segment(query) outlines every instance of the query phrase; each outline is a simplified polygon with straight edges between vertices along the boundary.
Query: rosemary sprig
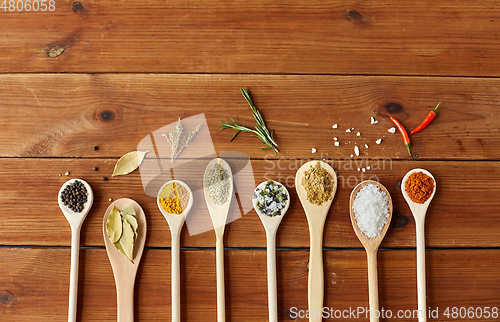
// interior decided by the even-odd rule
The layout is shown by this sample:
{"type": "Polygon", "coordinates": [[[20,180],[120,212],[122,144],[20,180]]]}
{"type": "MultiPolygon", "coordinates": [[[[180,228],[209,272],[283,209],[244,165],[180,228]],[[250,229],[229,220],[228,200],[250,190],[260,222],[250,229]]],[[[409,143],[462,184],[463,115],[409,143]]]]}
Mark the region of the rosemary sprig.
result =
{"type": "Polygon", "coordinates": [[[263,148],[260,150],[267,150],[272,149],[276,156],[278,151],[279,152],[277,148],[278,146],[274,140],[273,136],[274,134],[274,130],[269,131],[260,113],[254,105],[252,100],[248,89],[242,87],[241,93],[250,106],[253,115],[256,122],[255,130],[249,128],[238,124],[230,116],[230,120],[234,123],[234,125],[226,122],[222,120],[221,129],[232,129],[237,131],[233,136],[230,141],[234,139],[238,133],[243,132],[250,132],[255,133],[251,136],[258,137],[265,145],[269,146],[267,148],[263,148]]]}

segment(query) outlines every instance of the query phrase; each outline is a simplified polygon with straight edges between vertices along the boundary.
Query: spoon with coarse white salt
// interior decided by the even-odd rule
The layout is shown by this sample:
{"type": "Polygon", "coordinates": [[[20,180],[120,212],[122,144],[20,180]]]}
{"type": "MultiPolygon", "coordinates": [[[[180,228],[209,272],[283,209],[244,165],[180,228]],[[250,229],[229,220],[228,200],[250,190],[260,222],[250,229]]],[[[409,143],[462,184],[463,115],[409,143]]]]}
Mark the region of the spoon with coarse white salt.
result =
{"type": "Polygon", "coordinates": [[[172,322],[180,322],[180,240],[181,230],[187,216],[193,204],[193,195],[191,190],[188,185],[181,181],[177,180],[171,180],[164,184],[158,193],[157,200],[158,207],[165,218],[170,228],[172,241],[171,244],[171,262],[172,266],[171,271],[171,282],[172,322]]]}
{"type": "Polygon", "coordinates": [[[377,253],[379,247],[387,231],[391,221],[393,208],[391,196],[385,187],[376,181],[366,180],[357,185],[353,190],[350,197],[350,216],[353,228],[358,238],[364,247],[367,253],[369,295],[370,317],[370,322],[378,322],[380,316],[378,294],[377,253]]]}
{"type": "Polygon", "coordinates": [[[270,180],[259,184],[254,191],[252,198],[253,207],[261,220],[266,232],[267,248],[267,267],[268,289],[269,322],[278,322],[277,305],[277,293],[276,270],[276,233],[281,222],[290,204],[290,199],[289,194],[285,186],[278,182],[270,180]]]}
{"type": "Polygon", "coordinates": [[[425,222],[425,218],[428,207],[435,194],[436,188],[436,182],[431,173],[426,170],[417,168],[409,171],[404,177],[401,184],[401,191],[414,217],[416,228],[417,260],[417,285],[419,322],[427,321],[426,296],[425,265],[425,236],[424,232],[425,222]]]}
{"type": "Polygon", "coordinates": [[[71,255],[70,278],[69,299],[68,322],[72,322],[76,321],[77,302],[78,273],[79,259],[80,233],[83,222],[87,215],[93,203],[93,193],[89,184],[83,180],[79,179],[72,179],[64,183],[60,189],[58,196],[58,203],[60,208],[70,225],[72,233],[71,244],[71,255]]]}
{"type": "Polygon", "coordinates": [[[217,322],[225,322],[225,297],[224,274],[224,248],[223,239],[225,226],[233,193],[233,180],[231,168],[225,160],[219,158],[215,158],[208,163],[204,175],[203,183],[205,199],[214,228],[216,239],[216,267],[217,289],[217,322]]]}

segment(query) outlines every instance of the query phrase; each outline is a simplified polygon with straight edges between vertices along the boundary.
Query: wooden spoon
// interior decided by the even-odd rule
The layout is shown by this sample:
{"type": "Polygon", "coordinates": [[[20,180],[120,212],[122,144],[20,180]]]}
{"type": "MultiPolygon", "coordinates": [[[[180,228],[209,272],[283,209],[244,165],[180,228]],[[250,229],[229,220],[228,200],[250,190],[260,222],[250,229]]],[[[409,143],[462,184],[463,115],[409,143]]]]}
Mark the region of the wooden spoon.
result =
{"type": "Polygon", "coordinates": [[[72,233],[71,244],[71,255],[70,278],[69,299],[68,322],[72,322],[76,321],[77,301],[78,275],[79,259],[79,255],[80,233],[83,222],[91,208],[93,203],[93,192],[89,184],[85,181],[81,179],[71,179],[64,183],[60,189],[58,195],[58,203],[60,208],[70,225],[72,233]],[[62,192],[68,184],[76,182],[74,181],[81,181],[87,190],[87,200],[81,213],[74,212],[61,201],[60,196],[62,192]]]}
{"type": "Polygon", "coordinates": [[[337,186],[337,177],[335,172],[330,165],[322,161],[309,161],[300,167],[296,173],[295,182],[296,191],[303,207],[307,218],[310,234],[310,256],[308,268],[309,269],[308,278],[308,306],[310,314],[310,321],[322,321],[322,315],[324,292],[324,277],[322,253],[322,245],[324,225],[330,207],[336,192],[337,186]],[[323,203],[319,206],[311,203],[307,200],[307,193],[301,182],[305,172],[318,163],[333,177],[333,187],[331,195],[331,199],[323,203]]]}
{"type": "Polygon", "coordinates": [[[180,322],[180,241],[181,230],[187,216],[193,204],[193,193],[187,184],[178,180],[172,180],[165,183],[158,192],[157,199],[157,203],[161,213],[163,214],[170,228],[172,241],[171,246],[172,266],[171,270],[172,296],[172,322],[180,322]],[[173,182],[183,186],[189,192],[189,199],[188,204],[181,214],[171,214],[164,210],[159,201],[161,190],[162,192],[163,187],[173,182]]]}
{"type": "Polygon", "coordinates": [[[285,186],[278,182],[273,181],[275,184],[280,185],[283,190],[288,197],[284,207],[281,211],[281,215],[278,215],[271,217],[261,212],[257,204],[257,189],[261,190],[265,188],[267,181],[264,181],[257,186],[254,192],[252,199],[253,206],[260,219],[261,220],[266,232],[267,248],[267,265],[268,287],[269,322],[278,322],[277,303],[277,293],[276,270],[276,232],[290,204],[290,196],[285,186]]]}
{"type": "Polygon", "coordinates": [[[147,225],[145,214],[143,210],[138,203],[131,199],[126,198],[122,198],[111,203],[106,210],[103,220],[103,235],[107,252],[113,271],[115,280],[117,296],[117,322],[134,322],[134,287],[136,275],[143,252],[146,239],[147,225]],[[135,211],[138,224],[137,234],[137,238],[135,242],[132,262],[114,246],[107,234],[106,225],[109,215],[115,205],[120,212],[126,205],[133,205],[135,211]]]}
{"type": "Polygon", "coordinates": [[[425,218],[428,207],[434,196],[437,187],[435,179],[431,173],[426,170],[417,168],[409,171],[404,177],[401,184],[401,189],[403,196],[408,204],[411,211],[414,217],[416,228],[417,259],[417,283],[418,303],[419,321],[427,321],[426,296],[425,265],[425,236],[424,232],[425,224],[425,218]],[[406,182],[411,174],[416,172],[422,172],[430,177],[434,180],[434,189],[430,197],[422,204],[417,203],[412,201],[405,190],[406,182]]]}
{"type": "Polygon", "coordinates": [[[205,199],[209,212],[214,228],[216,236],[216,263],[217,285],[217,322],[225,322],[225,304],[224,281],[224,249],[223,238],[225,226],[233,193],[233,180],[231,168],[225,160],[219,158],[215,158],[209,162],[205,170],[203,183],[205,199]],[[230,188],[228,192],[228,199],[224,204],[220,205],[216,204],[209,195],[208,178],[210,171],[217,163],[221,165],[224,170],[227,171],[230,183],[230,188]]]}
{"type": "Polygon", "coordinates": [[[351,194],[349,207],[350,211],[350,216],[353,228],[358,238],[363,245],[367,253],[368,273],[369,294],[370,318],[371,322],[379,322],[379,310],[378,289],[377,266],[377,251],[388,229],[392,218],[393,206],[391,196],[385,187],[381,184],[375,181],[370,180],[366,180],[357,185],[353,190],[351,194]],[[359,190],[369,184],[377,185],[389,198],[389,217],[387,218],[387,222],[380,233],[380,237],[371,238],[367,237],[360,229],[357,222],[353,208],[353,202],[359,190]]]}

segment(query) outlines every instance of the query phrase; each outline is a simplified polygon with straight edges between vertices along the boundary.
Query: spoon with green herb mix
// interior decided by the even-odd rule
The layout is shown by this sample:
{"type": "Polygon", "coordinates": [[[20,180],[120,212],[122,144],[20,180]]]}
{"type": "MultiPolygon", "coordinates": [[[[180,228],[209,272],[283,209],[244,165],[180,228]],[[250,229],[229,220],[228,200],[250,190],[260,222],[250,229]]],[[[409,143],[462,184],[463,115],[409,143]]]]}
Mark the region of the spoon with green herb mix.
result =
{"type": "Polygon", "coordinates": [[[70,225],[72,234],[71,243],[70,287],[69,296],[68,322],[72,322],[76,321],[77,302],[78,275],[79,257],[80,233],[82,225],[93,203],[93,192],[89,184],[83,180],[79,179],[71,179],[62,185],[59,191],[58,198],[58,203],[60,208],[70,225]]]}
{"type": "Polygon", "coordinates": [[[158,207],[168,223],[171,233],[172,241],[171,245],[172,267],[171,273],[172,295],[172,322],[180,322],[180,265],[179,261],[180,255],[180,240],[181,230],[187,216],[193,204],[193,195],[191,190],[187,184],[178,180],[172,180],[164,184],[158,192],[157,201],[158,207]]]}
{"type": "Polygon", "coordinates": [[[267,248],[267,267],[268,289],[269,322],[278,322],[277,305],[277,293],[276,270],[276,232],[290,204],[290,199],[289,194],[284,185],[276,181],[268,180],[258,185],[254,191],[252,198],[253,207],[261,220],[266,232],[267,248]]]}
{"type": "Polygon", "coordinates": [[[225,322],[225,302],[224,279],[224,248],[223,239],[225,226],[233,193],[233,180],[231,168],[225,160],[219,158],[215,158],[209,162],[205,170],[203,182],[205,199],[214,228],[216,236],[216,264],[217,286],[217,322],[225,322]]]}
{"type": "Polygon", "coordinates": [[[325,221],[337,188],[337,177],[335,172],[330,165],[322,161],[309,161],[300,167],[296,174],[295,181],[295,185],[297,193],[305,212],[309,227],[310,237],[310,256],[308,270],[308,306],[311,313],[309,321],[321,321],[322,317],[321,313],[323,308],[324,290],[324,276],[322,250],[323,234],[325,221]]]}

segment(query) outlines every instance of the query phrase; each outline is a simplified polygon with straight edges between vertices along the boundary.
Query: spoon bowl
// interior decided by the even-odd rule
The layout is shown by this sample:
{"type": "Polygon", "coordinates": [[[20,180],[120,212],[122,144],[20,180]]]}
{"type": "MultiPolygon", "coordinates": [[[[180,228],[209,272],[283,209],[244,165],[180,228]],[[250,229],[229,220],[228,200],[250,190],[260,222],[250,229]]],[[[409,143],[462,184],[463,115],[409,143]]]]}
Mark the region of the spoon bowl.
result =
{"type": "MultiPolygon", "coordinates": [[[[326,218],[337,189],[337,177],[333,168],[328,164],[322,161],[309,161],[301,166],[296,173],[295,182],[296,190],[300,201],[304,209],[309,226],[310,238],[310,253],[308,279],[308,304],[309,312],[322,312],[323,308],[324,290],[324,276],[322,252],[323,231],[326,218]],[[331,198],[320,205],[319,206],[309,202],[307,199],[307,193],[302,183],[302,179],[305,175],[305,172],[318,163],[331,175],[333,180],[332,185],[331,198]]],[[[311,314],[309,321],[322,321],[321,314],[311,314]]]]}
{"type": "Polygon", "coordinates": [[[136,275],[143,252],[146,239],[147,229],[147,223],[144,211],[138,203],[131,199],[123,198],[114,201],[108,207],[104,215],[103,222],[103,235],[107,254],[111,264],[115,280],[117,296],[117,318],[118,322],[134,322],[134,288],[136,275]],[[106,225],[109,216],[115,205],[120,212],[126,205],[132,205],[135,211],[138,224],[137,234],[137,238],[135,242],[133,254],[133,260],[131,261],[114,246],[107,234],[106,225]]]}
{"type": "Polygon", "coordinates": [[[288,198],[285,202],[285,206],[281,210],[281,215],[277,215],[273,217],[268,216],[261,211],[257,205],[258,200],[257,196],[257,192],[265,188],[267,181],[264,181],[257,186],[252,197],[252,204],[264,227],[266,232],[267,254],[267,265],[268,287],[269,322],[278,322],[277,305],[277,293],[276,270],[276,236],[277,230],[282,220],[290,205],[290,196],[285,186],[278,182],[274,181],[274,184],[281,186],[285,194],[288,198]]]}
{"type": "Polygon", "coordinates": [[[425,216],[430,203],[434,197],[437,187],[436,181],[432,174],[426,170],[417,168],[409,171],[404,177],[401,183],[401,189],[404,199],[406,200],[415,220],[416,230],[417,258],[417,286],[419,322],[427,321],[426,294],[425,267],[425,216]],[[406,191],[406,183],[411,174],[421,172],[432,178],[434,185],[433,191],[428,199],[422,204],[415,202],[411,199],[406,191]]]}
{"type": "Polygon", "coordinates": [[[233,193],[233,180],[231,168],[227,162],[220,158],[214,158],[207,165],[204,175],[203,183],[205,199],[214,228],[216,236],[216,264],[217,286],[217,318],[218,322],[225,322],[225,302],[224,279],[224,252],[223,235],[233,193]],[[228,200],[221,205],[217,204],[210,195],[210,189],[208,182],[210,172],[217,163],[228,173],[229,185],[228,200]]]}
{"type": "Polygon", "coordinates": [[[159,189],[157,197],[157,204],[160,210],[167,222],[170,228],[172,241],[171,246],[172,253],[171,254],[172,258],[171,262],[172,266],[171,274],[172,292],[172,322],[180,322],[180,234],[186,218],[193,205],[193,194],[189,186],[185,183],[179,180],[172,180],[167,182],[159,189]],[[173,214],[166,211],[161,205],[159,199],[160,199],[160,195],[164,187],[171,183],[175,183],[185,188],[189,195],[189,200],[187,205],[181,214],[173,214]]]}
{"type": "Polygon", "coordinates": [[[61,187],[58,193],[58,203],[60,208],[70,225],[72,233],[71,246],[70,284],[69,297],[68,322],[76,322],[77,297],[78,277],[79,256],[80,234],[82,225],[93,204],[93,192],[89,184],[85,181],[81,179],[72,179],[65,182],[61,187]],[[80,212],[75,212],[63,203],[60,197],[66,186],[75,182],[76,181],[82,182],[87,191],[87,200],[82,211],[80,212]]]}
{"type": "MultiPolygon", "coordinates": [[[[350,217],[355,233],[367,252],[368,273],[369,295],[370,312],[379,312],[378,286],[377,261],[377,251],[389,227],[392,218],[393,206],[391,197],[387,189],[383,185],[378,182],[370,180],[366,180],[357,185],[353,190],[350,196],[349,208],[350,210],[350,217]],[[357,194],[362,188],[371,184],[376,186],[388,196],[389,216],[388,215],[387,220],[378,237],[371,238],[365,235],[361,230],[358,225],[353,207],[353,204],[357,194]]],[[[380,321],[376,314],[370,314],[370,321],[375,322],[380,321]]]]}

